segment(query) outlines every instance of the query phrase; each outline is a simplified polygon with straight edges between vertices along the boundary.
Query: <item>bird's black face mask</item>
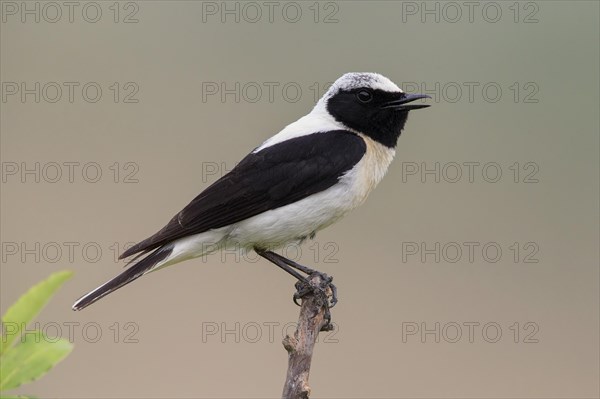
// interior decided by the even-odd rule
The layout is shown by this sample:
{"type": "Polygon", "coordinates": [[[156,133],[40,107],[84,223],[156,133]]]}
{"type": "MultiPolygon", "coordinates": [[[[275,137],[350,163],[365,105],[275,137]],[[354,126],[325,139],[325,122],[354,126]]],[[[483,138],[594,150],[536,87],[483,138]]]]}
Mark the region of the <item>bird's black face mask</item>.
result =
{"type": "Polygon", "coordinates": [[[394,148],[408,117],[408,111],[428,107],[424,104],[408,104],[414,101],[429,97],[424,95],[393,92],[367,88],[359,88],[346,91],[342,90],[329,99],[327,105],[328,111],[335,119],[351,129],[361,132],[387,147],[394,148]]]}

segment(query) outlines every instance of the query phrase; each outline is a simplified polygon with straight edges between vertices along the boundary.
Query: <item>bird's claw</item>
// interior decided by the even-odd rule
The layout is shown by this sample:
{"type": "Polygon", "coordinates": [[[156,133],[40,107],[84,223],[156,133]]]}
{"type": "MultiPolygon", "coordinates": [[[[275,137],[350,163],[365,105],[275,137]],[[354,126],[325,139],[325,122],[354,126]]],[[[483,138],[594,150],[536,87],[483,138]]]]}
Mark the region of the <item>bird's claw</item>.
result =
{"type": "Polygon", "coordinates": [[[333,278],[323,273],[317,272],[313,272],[305,280],[299,280],[296,284],[296,288],[297,290],[293,297],[294,303],[299,306],[302,305],[297,301],[300,299],[311,293],[317,297],[320,303],[324,305],[324,323],[320,331],[332,331],[334,327],[331,322],[331,314],[330,310],[338,302],[337,295],[337,288],[332,282],[333,278]],[[319,286],[312,284],[312,277],[317,275],[321,278],[321,283],[319,286]],[[331,290],[331,299],[329,299],[326,291],[328,286],[331,290]]]}
{"type": "Polygon", "coordinates": [[[320,297],[322,301],[326,306],[327,309],[333,308],[338,301],[337,294],[337,287],[332,283],[333,277],[329,276],[326,274],[318,272],[313,272],[307,279],[298,281],[295,286],[297,290],[293,297],[293,301],[298,306],[302,305],[297,301],[312,292],[320,297]],[[322,281],[321,286],[315,286],[311,284],[312,278],[315,275],[320,276],[322,281]],[[329,301],[326,291],[328,285],[333,293],[329,301]]]}

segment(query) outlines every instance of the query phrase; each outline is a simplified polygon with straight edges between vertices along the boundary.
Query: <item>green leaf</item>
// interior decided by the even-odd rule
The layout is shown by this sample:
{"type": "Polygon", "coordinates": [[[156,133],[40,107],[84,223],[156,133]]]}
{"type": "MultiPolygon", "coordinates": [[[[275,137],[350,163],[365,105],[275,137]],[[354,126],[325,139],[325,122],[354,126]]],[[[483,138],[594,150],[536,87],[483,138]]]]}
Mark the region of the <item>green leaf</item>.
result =
{"type": "Polygon", "coordinates": [[[21,385],[39,378],[46,373],[55,365],[68,355],[73,350],[73,345],[67,340],[63,338],[49,338],[40,331],[26,333],[21,342],[1,357],[2,361],[0,365],[0,391],[12,389],[21,385]]]}
{"type": "Polygon", "coordinates": [[[17,300],[17,302],[10,307],[2,318],[5,327],[3,330],[10,333],[3,335],[0,344],[0,355],[2,355],[11,345],[16,338],[20,337],[23,329],[43,308],[56,291],[61,287],[63,283],[74,274],[70,271],[62,271],[53,274],[43,281],[34,286],[27,292],[17,300]]]}

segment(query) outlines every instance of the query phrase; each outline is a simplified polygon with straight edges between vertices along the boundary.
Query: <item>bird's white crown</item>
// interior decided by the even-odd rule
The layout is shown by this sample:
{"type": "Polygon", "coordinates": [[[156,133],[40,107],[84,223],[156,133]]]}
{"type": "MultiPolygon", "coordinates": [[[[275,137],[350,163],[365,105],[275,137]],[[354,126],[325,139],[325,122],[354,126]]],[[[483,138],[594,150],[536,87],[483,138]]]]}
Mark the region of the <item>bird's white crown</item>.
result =
{"type": "Polygon", "coordinates": [[[386,77],[378,73],[364,72],[351,72],[343,75],[335,81],[327,91],[316,104],[312,112],[313,115],[323,115],[332,119],[326,109],[328,100],[342,90],[350,90],[363,87],[368,87],[372,89],[378,89],[390,92],[404,92],[396,84],[386,77]]]}
{"type": "Polygon", "coordinates": [[[364,72],[360,73],[352,72],[354,73],[346,73],[335,81],[323,97],[329,98],[342,90],[350,90],[363,87],[368,87],[372,89],[377,89],[390,92],[403,92],[394,82],[382,75],[375,73],[364,72]]]}

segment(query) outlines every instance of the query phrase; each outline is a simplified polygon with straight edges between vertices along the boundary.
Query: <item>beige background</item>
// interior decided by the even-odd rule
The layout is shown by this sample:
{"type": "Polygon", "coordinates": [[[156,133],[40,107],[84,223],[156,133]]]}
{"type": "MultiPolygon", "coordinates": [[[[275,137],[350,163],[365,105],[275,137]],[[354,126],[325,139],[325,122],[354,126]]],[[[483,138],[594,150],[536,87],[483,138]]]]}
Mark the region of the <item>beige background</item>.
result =
{"type": "Polygon", "coordinates": [[[103,13],[97,24],[84,21],[79,2],[71,24],[66,14],[55,24],[5,14],[1,27],[1,81],[6,83],[98,82],[104,95],[97,103],[86,102],[76,88],[73,104],[65,96],[55,103],[11,96],[1,103],[1,155],[4,166],[47,167],[38,184],[32,176],[6,176],[1,195],[3,259],[1,270],[1,312],[25,290],[54,271],[68,268],[77,272],[40,316],[40,327],[59,326],[63,337],[74,322],[75,352],[46,377],[17,391],[43,397],[87,398],[162,397],[278,397],[284,377],[287,357],[280,343],[285,324],[296,320],[298,309],[292,304],[293,280],[265,261],[254,262],[216,255],[149,275],[78,314],[69,309],[75,298],[121,271],[110,246],[146,238],[217,177],[201,172],[218,164],[229,168],[256,145],[311,109],[315,100],[310,85],[328,83],[347,71],[377,71],[404,85],[411,82],[446,85],[428,110],[413,112],[388,175],[362,208],[303,247],[301,261],[334,275],[341,301],[332,313],[339,330],[317,346],[310,380],[316,398],[366,397],[589,398],[599,396],[599,283],[598,262],[599,2],[543,1],[520,3],[517,23],[513,2],[496,2],[503,14],[497,23],[486,22],[480,4],[469,23],[467,11],[453,24],[454,10],[439,2],[440,19],[403,14],[403,8],[421,3],[346,1],[319,5],[319,23],[314,22],[314,2],[300,3],[303,14],[297,24],[284,21],[279,2],[271,24],[265,15],[256,24],[202,15],[202,2],[136,1],[138,23],[121,23],[134,6],[120,2],[119,23],[113,22],[112,2],[100,2],[103,13]],[[452,162],[497,162],[503,173],[499,183],[485,182],[479,166],[471,184],[464,175],[457,183],[402,174],[422,162],[431,169],[438,161],[450,176],[452,162]],[[271,103],[265,91],[259,101],[213,96],[203,101],[203,82],[280,83],[271,103]],[[72,184],[66,176],[51,184],[50,164],[98,162],[103,174],[99,183],[86,183],[77,167],[72,184]],[[454,252],[441,253],[440,261],[405,253],[413,242],[452,250],[452,243],[479,242],[471,263],[466,252],[453,264],[454,252]],[[113,82],[137,84],[137,103],[113,102],[113,82]],[[431,334],[402,336],[410,324],[431,329],[439,322],[440,342],[431,334]],[[298,102],[285,101],[280,88],[291,81],[303,88],[298,102]],[[481,247],[494,242],[502,249],[502,258],[493,264],[482,256],[481,247]],[[502,88],[502,97],[495,103],[481,95],[483,85],[502,88]],[[35,249],[23,259],[6,251],[11,242],[35,249]],[[136,183],[123,183],[125,170],[127,161],[137,164],[136,183]],[[497,343],[494,328],[481,335],[486,322],[503,330],[497,343]],[[536,183],[522,182],[534,162],[536,183]],[[523,263],[525,255],[537,247],[536,263],[523,263]],[[478,83],[471,102],[464,82],[478,83]],[[336,11],[337,23],[322,23],[324,15],[336,11]],[[121,171],[117,184],[109,166],[117,162],[121,171]],[[521,173],[516,184],[511,167],[517,161],[521,173]],[[463,88],[462,98],[454,102],[456,84],[463,88]],[[478,323],[470,343],[468,322],[478,323]],[[71,259],[65,245],[78,243],[71,259]],[[453,344],[456,328],[461,325],[462,337],[453,344]],[[522,22],[532,12],[538,23],[522,22]],[[99,327],[103,336],[94,343],[95,329],[99,327]],[[521,247],[516,263],[512,244],[521,247]],[[220,333],[202,336],[216,325],[220,333]],[[64,252],[59,256],[50,251],[58,245],[64,252]],[[220,335],[222,327],[236,331],[240,332],[220,335]],[[515,344],[514,322],[520,331],[515,344]]]}

